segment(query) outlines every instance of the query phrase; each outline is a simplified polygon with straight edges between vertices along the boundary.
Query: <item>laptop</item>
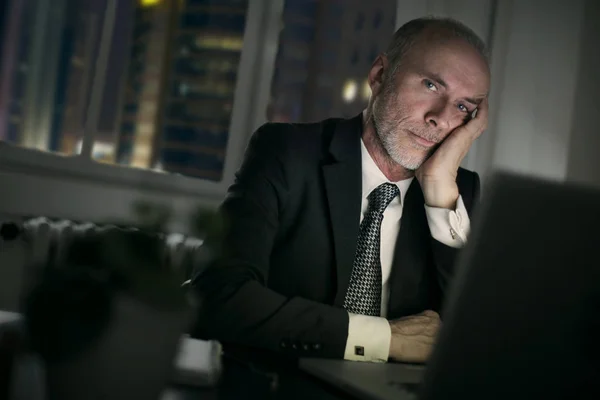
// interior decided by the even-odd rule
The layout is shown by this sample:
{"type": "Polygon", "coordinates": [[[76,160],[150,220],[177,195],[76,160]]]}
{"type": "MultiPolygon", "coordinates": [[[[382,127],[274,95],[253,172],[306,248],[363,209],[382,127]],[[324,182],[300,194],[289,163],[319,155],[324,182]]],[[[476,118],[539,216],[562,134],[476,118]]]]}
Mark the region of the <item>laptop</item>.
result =
{"type": "Polygon", "coordinates": [[[300,368],[344,390],[356,399],[373,400],[434,399],[533,399],[600,398],[600,191],[571,184],[566,184],[499,171],[492,178],[481,205],[474,219],[469,242],[457,260],[456,276],[445,306],[443,325],[436,345],[426,367],[416,368],[400,364],[376,364],[335,360],[301,360],[300,368]]]}

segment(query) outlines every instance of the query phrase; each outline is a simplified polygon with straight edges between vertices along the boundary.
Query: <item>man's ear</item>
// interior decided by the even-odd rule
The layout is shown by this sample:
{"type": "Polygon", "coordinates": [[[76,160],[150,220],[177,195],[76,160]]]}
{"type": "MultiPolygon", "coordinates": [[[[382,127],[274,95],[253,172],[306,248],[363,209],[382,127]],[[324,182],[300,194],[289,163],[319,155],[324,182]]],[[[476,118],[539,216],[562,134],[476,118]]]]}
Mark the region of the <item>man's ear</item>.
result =
{"type": "Polygon", "coordinates": [[[375,59],[372,65],[368,75],[368,80],[372,95],[376,96],[380,93],[382,89],[385,76],[389,73],[388,69],[389,63],[388,59],[386,55],[382,53],[375,59]]]}

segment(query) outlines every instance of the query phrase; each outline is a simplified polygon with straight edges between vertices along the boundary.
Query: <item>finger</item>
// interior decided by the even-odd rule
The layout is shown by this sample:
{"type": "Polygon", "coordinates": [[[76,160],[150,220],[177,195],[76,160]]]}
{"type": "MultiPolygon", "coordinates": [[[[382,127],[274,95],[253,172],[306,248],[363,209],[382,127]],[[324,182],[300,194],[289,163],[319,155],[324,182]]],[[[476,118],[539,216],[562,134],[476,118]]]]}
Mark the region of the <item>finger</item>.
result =
{"type": "Polygon", "coordinates": [[[418,323],[406,325],[396,326],[392,328],[393,333],[397,333],[406,336],[413,336],[424,335],[430,329],[429,324],[425,323],[418,323]]]}
{"type": "Polygon", "coordinates": [[[475,117],[468,122],[466,126],[472,134],[474,138],[479,137],[487,128],[488,123],[489,107],[488,100],[486,96],[482,101],[477,108],[477,113],[475,117]]]}
{"type": "Polygon", "coordinates": [[[427,336],[436,337],[439,332],[441,328],[441,324],[437,323],[433,323],[429,325],[423,330],[423,334],[427,336]]]}
{"type": "Polygon", "coordinates": [[[439,323],[441,320],[439,315],[437,312],[430,310],[428,310],[421,314],[421,315],[427,318],[428,322],[431,323],[439,323]]]}
{"type": "Polygon", "coordinates": [[[436,312],[432,310],[427,310],[419,314],[422,315],[430,317],[438,317],[439,319],[439,314],[436,312]]]}
{"type": "Polygon", "coordinates": [[[432,350],[433,344],[429,343],[425,343],[413,342],[409,346],[405,346],[405,350],[400,354],[393,359],[403,362],[413,362],[419,363],[424,362],[430,357],[432,350]]]}
{"type": "MultiPolygon", "coordinates": [[[[451,146],[449,144],[448,147],[458,148],[462,149],[461,154],[464,157],[472,144],[481,134],[484,131],[487,124],[487,110],[485,104],[482,110],[478,110],[476,116],[465,124],[458,127],[449,135],[445,142],[451,141],[457,143],[451,146]]],[[[441,145],[440,149],[445,146],[441,145]]]]}

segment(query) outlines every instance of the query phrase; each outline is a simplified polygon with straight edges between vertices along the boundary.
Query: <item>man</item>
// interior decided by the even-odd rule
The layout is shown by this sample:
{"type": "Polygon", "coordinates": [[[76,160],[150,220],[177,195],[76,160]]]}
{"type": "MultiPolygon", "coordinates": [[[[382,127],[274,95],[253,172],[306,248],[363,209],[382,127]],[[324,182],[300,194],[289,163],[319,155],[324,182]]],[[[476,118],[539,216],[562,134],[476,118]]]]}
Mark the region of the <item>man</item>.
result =
{"type": "Polygon", "coordinates": [[[351,120],[332,119],[310,124],[265,124],[253,134],[242,165],[220,210],[227,223],[222,250],[214,264],[194,280],[202,302],[199,329],[200,337],[302,357],[324,357],[377,362],[392,360],[421,362],[427,359],[440,323],[438,314],[449,282],[458,249],[464,245],[469,231],[469,215],[479,194],[478,174],[458,168],[473,142],[486,128],[490,73],[483,42],[466,26],[449,19],[424,18],[408,22],[395,33],[387,50],[374,61],[367,78],[373,92],[366,111],[351,120]]]}

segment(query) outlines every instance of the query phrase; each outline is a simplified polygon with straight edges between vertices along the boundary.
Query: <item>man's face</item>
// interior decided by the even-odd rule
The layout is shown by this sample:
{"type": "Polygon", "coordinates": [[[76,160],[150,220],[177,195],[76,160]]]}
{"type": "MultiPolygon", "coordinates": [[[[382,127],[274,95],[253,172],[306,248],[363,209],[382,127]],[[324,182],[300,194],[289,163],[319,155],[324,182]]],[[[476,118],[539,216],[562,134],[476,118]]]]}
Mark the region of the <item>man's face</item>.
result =
{"type": "Polygon", "coordinates": [[[415,170],[432,154],[439,145],[453,130],[466,122],[479,103],[488,95],[490,82],[489,71],[486,61],[467,42],[457,39],[440,40],[426,37],[418,40],[405,56],[395,74],[391,76],[390,71],[383,73],[387,76],[377,89],[373,86],[377,84],[373,69],[370,76],[374,97],[372,117],[375,130],[385,150],[395,162],[410,170],[415,170]]]}

